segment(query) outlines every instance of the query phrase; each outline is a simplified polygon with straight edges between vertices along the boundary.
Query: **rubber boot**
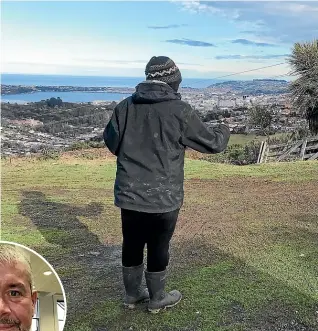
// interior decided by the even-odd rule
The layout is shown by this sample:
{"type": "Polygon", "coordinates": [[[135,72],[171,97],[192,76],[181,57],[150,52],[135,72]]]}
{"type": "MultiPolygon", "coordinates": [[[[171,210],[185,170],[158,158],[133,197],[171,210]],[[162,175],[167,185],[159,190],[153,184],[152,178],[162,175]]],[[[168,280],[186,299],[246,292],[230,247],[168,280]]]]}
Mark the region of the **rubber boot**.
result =
{"type": "Polygon", "coordinates": [[[123,275],[123,280],[125,288],[126,294],[124,300],[124,306],[129,309],[134,309],[136,303],[142,302],[149,301],[149,293],[147,288],[142,288],[141,283],[142,283],[142,279],[144,268],[144,264],[138,266],[128,267],[122,267],[123,275]]]}
{"type": "Polygon", "coordinates": [[[164,309],[172,307],[179,303],[182,297],[181,292],[174,290],[168,293],[164,292],[166,275],[166,270],[159,272],[151,272],[145,271],[146,281],[150,296],[150,301],[148,305],[148,311],[155,314],[164,309]]]}

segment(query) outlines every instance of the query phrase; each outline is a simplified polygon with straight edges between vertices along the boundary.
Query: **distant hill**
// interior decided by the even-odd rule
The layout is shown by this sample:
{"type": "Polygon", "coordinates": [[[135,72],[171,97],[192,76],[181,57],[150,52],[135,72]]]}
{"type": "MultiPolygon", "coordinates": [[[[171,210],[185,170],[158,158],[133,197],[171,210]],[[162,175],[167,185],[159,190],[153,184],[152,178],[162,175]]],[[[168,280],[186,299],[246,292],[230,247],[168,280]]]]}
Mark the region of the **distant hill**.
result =
{"type": "Polygon", "coordinates": [[[251,95],[268,94],[277,94],[284,93],[288,92],[288,88],[289,82],[285,80],[263,79],[256,79],[248,81],[227,81],[219,83],[215,83],[207,87],[218,92],[232,92],[251,95]]]}

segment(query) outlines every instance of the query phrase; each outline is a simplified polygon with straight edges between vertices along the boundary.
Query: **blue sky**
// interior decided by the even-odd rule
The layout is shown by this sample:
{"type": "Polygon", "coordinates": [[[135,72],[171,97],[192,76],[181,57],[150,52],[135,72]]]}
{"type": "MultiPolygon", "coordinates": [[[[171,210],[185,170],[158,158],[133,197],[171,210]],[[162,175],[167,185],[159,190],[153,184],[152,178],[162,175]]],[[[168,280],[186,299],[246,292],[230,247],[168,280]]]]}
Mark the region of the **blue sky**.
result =
{"type": "Polygon", "coordinates": [[[96,2],[72,1],[36,1],[32,2],[2,1],[1,41],[2,45],[1,72],[16,73],[128,76],[140,77],[144,75],[144,68],[148,60],[154,55],[169,55],[181,69],[184,77],[191,78],[212,78],[272,65],[260,70],[234,75],[232,79],[261,78],[272,78],[287,74],[290,69],[286,63],[286,57],[290,52],[295,41],[311,41],[318,36],[318,2],[259,1],[233,2],[222,1],[214,2],[190,1],[100,1],[96,2]],[[273,66],[280,63],[285,64],[273,66]]]}

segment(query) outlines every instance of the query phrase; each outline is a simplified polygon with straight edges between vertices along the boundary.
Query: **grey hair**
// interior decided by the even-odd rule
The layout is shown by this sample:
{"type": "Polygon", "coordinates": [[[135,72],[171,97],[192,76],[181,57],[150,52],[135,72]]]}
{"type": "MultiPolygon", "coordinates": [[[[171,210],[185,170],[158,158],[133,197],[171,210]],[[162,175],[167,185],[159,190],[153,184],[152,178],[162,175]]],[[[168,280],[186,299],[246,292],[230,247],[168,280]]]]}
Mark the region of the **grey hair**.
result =
{"type": "Polygon", "coordinates": [[[33,290],[33,282],[34,284],[31,265],[29,256],[26,253],[24,249],[19,246],[13,245],[15,244],[1,243],[0,241],[0,264],[4,265],[5,264],[9,264],[13,265],[19,262],[23,264],[25,271],[25,273],[31,289],[31,293],[33,290]]]}

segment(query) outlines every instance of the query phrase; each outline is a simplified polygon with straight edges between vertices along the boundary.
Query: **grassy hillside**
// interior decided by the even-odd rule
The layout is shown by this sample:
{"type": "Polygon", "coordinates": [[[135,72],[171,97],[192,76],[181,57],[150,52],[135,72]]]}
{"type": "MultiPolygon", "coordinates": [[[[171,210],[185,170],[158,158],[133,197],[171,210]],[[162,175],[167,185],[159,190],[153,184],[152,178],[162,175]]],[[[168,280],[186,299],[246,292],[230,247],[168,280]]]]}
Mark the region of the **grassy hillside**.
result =
{"type": "Polygon", "coordinates": [[[4,161],[2,165],[2,239],[15,241],[29,246],[45,256],[56,269],[62,280],[68,297],[68,315],[65,331],[119,331],[123,330],[152,331],[200,330],[205,331],[313,331],[318,329],[318,282],[317,278],[318,230],[318,163],[314,161],[246,166],[242,167],[218,164],[195,160],[186,159],[185,200],[171,248],[171,263],[169,274],[168,289],[178,288],[185,297],[177,307],[154,316],[147,313],[143,304],[134,312],[124,310],[121,305],[123,293],[121,277],[121,234],[119,210],[113,206],[113,184],[115,173],[115,159],[105,154],[91,160],[87,153],[79,152],[56,160],[42,161],[31,159],[13,159],[4,161]]]}
{"type": "Polygon", "coordinates": [[[251,134],[247,135],[241,134],[233,134],[230,136],[229,145],[237,144],[244,145],[252,141],[253,140],[261,141],[266,139],[266,137],[262,136],[256,136],[256,134],[251,134]]]}
{"type": "MultiPolygon", "coordinates": [[[[247,134],[249,135],[241,134],[233,134],[230,136],[229,145],[237,144],[244,145],[252,141],[252,140],[259,141],[264,141],[266,140],[266,136],[262,136],[254,134],[247,134]]],[[[270,138],[277,138],[282,137],[287,135],[284,133],[277,133],[275,134],[270,136],[270,138]]]]}

